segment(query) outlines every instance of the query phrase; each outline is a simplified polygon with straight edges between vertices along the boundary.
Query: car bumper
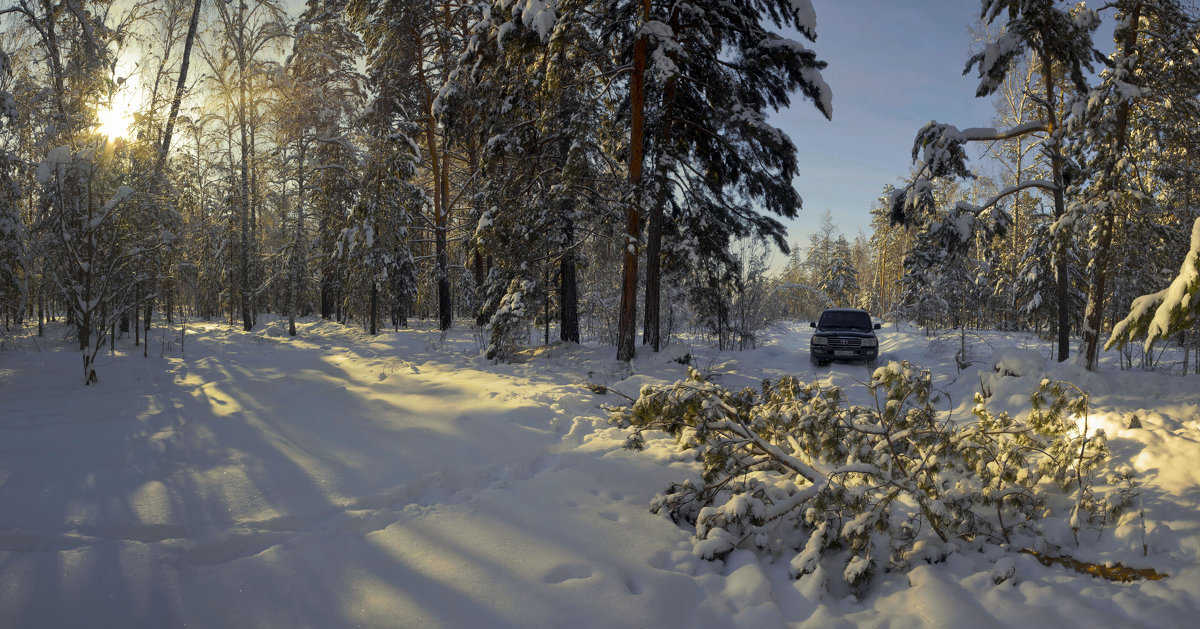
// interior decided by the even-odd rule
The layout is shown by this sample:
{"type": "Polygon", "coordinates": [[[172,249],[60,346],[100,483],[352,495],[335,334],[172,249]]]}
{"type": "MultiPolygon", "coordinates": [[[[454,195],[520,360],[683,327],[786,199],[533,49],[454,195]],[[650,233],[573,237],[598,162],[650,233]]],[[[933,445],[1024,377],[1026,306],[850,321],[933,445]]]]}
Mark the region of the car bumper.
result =
{"type": "Polygon", "coordinates": [[[826,361],[872,361],[876,359],[878,355],[878,347],[862,348],[834,348],[811,346],[810,351],[812,356],[815,360],[826,361]]]}

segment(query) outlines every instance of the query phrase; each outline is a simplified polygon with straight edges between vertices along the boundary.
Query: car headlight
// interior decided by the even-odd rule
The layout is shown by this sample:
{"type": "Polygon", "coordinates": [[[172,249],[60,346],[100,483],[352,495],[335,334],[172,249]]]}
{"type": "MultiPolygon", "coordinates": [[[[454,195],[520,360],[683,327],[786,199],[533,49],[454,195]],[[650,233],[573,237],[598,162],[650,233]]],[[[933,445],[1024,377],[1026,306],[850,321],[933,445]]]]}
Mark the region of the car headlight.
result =
{"type": "Polygon", "coordinates": [[[877,347],[877,338],[864,338],[861,342],[861,347],[877,347]]]}
{"type": "Polygon", "coordinates": [[[828,338],[821,336],[814,336],[811,341],[813,345],[828,345],[828,338]]]}

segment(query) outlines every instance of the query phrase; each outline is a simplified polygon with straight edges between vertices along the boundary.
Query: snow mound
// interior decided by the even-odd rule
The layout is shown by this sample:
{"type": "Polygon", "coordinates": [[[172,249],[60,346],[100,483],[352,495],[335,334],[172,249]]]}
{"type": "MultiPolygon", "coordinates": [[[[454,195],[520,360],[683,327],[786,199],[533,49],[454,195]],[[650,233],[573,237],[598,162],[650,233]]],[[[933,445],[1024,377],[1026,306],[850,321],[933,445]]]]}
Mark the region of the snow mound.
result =
{"type": "Polygon", "coordinates": [[[1002,377],[1023,377],[1041,373],[1044,367],[1045,359],[1041,353],[1035,350],[1023,349],[1012,347],[998,349],[993,355],[990,361],[994,373],[1002,377]]]}

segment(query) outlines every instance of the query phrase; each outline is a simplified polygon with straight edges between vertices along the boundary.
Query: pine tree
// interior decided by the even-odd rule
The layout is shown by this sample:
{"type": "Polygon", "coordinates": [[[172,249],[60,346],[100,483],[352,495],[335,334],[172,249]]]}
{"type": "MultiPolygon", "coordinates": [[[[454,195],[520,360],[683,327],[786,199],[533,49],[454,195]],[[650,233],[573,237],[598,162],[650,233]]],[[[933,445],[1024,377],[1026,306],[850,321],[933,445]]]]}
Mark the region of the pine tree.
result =
{"type": "Polygon", "coordinates": [[[872,234],[869,241],[872,252],[875,284],[870,288],[875,301],[870,310],[883,314],[890,313],[898,307],[900,296],[900,282],[903,276],[903,256],[912,243],[910,231],[890,221],[890,201],[895,187],[889,184],[884,189],[875,206],[871,209],[872,221],[872,234]]]}
{"type": "Polygon", "coordinates": [[[436,105],[440,90],[447,82],[459,56],[464,49],[470,19],[476,14],[473,2],[451,0],[435,3],[424,0],[351,0],[346,7],[367,48],[366,68],[371,84],[399,106],[411,122],[421,126],[421,133],[414,136],[422,148],[421,182],[432,203],[426,209],[431,215],[412,226],[428,233],[434,245],[433,251],[421,257],[433,260],[431,275],[440,330],[449,329],[453,323],[454,307],[450,264],[452,232],[461,221],[458,204],[470,195],[451,194],[466,189],[466,182],[475,173],[461,173],[463,166],[437,114],[436,105]]]}
{"type": "Polygon", "coordinates": [[[1058,361],[1066,360],[1069,355],[1070,312],[1064,307],[1069,301],[1069,224],[1066,220],[1067,159],[1064,154],[1064,128],[1058,106],[1060,92],[1059,77],[1067,78],[1077,92],[1087,91],[1084,69],[1091,69],[1096,55],[1090,35],[1100,23],[1098,14],[1081,6],[1068,8],[1058,1],[983,0],[981,18],[990,25],[1003,15],[1007,17],[997,41],[970,56],[963,74],[975,70],[980,79],[976,97],[994,95],[1012,68],[1014,59],[1033,54],[1044,86],[1040,99],[1042,118],[1005,130],[975,128],[962,130],[949,124],[931,122],[919,131],[913,147],[913,162],[921,162],[916,175],[908,185],[894,193],[891,205],[892,220],[903,223],[918,221],[933,210],[932,179],[973,177],[966,164],[966,142],[995,142],[1038,133],[1044,134],[1042,149],[1050,166],[1050,179],[1023,182],[1005,189],[981,204],[958,204],[947,221],[941,221],[941,233],[934,236],[948,243],[956,239],[965,244],[977,228],[999,233],[1010,220],[998,205],[1003,199],[1029,189],[1040,189],[1053,198],[1056,272],[1058,361]]]}
{"type": "MultiPolygon", "coordinates": [[[[717,259],[731,267],[736,263],[727,253],[733,240],[748,236],[771,240],[786,252],[782,224],[757,210],[792,218],[802,202],[790,183],[796,171],[795,147],[785,134],[765,123],[767,110],[789,107],[793,91],[800,91],[827,117],[832,115],[831,92],[818,73],[825,66],[811,50],[770,30],[770,26],[793,28],[809,40],[815,39],[815,15],[809,2],[702,2],[685,5],[629,0],[611,3],[604,31],[620,53],[619,62],[633,64],[629,80],[628,126],[631,130],[630,163],[631,204],[627,224],[628,244],[638,243],[643,218],[647,220],[646,253],[646,342],[656,351],[661,342],[658,318],[661,253],[696,247],[686,255],[717,259]],[[677,244],[662,244],[671,233],[680,235],[677,244]]],[[[632,285],[636,256],[626,257],[622,315],[619,356],[624,361],[632,357],[632,285]]]]}
{"type": "MultiPolygon", "coordinates": [[[[236,156],[237,176],[237,214],[239,239],[238,286],[243,330],[248,331],[253,328],[257,313],[253,298],[256,276],[253,265],[258,263],[253,248],[257,240],[253,177],[257,176],[251,162],[255,154],[254,122],[256,103],[251,92],[255,65],[261,55],[289,34],[285,24],[286,12],[273,0],[243,0],[233,7],[228,3],[216,3],[226,59],[232,62],[232,76],[224,87],[228,90],[237,130],[236,141],[238,152],[236,156]]],[[[210,57],[209,65],[214,68],[214,62],[210,57]]]]}
{"type": "Polygon", "coordinates": [[[1084,335],[1087,368],[1096,368],[1111,274],[1111,258],[1117,233],[1119,212],[1143,211],[1153,196],[1137,173],[1150,170],[1157,154],[1146,142],[1156,134],[1139,132],[1138,126],[1147,126],[1147,118],[1158,117],[1149,101],[1178,102],[1195,113],[1195,95],[1200,92],[1200,68],[1195,41],[1199,30],[1176,0],[1125,0],[1117,3],[1116,50],[1110,56],[1100,84],[1089,92],[1086,102],[1076,106],[1068,123],[1079,128],[1076,148],[1087,182],[1082,186],[1079,201],[1072,206],[1072,220],[1092,226],[1090,278],[1084,335]]]}
{"type": "Polygon", "coordinates": [[[510,354],[516,345],[517,312],[531,319],[539,309],[531,307],[498,309],[502,300],[541,299],[545,311],[554,291],[546,282],[557,278],[560,340],[579,342],[577,251],[584,243],[578,234],[594,233],[611,207],[604,194],[615,178],[596,132],[604,117],[605,93],[591,77],[601,56],[597,41],[575,23],[563,20],[552,31],[540,32],[537,22],[505,21],[490,17],[504,14],[498,4],[477,24],[466,54],[437,104],[452,132],[480,144],[481,212],[475,233],[479,251],[497,262],[483,291],[489,296],[479,314],[481,324],[491,320],[492,337],[504,337],[504,352],[488,351],[492,358],[510,354]]]}
{"type": "MultiPolygon", "coordinates": [[[[0,145],[0,308],[7,316],[11,311],[18,324],[21,320],[28,289],[29,265],[27,251],[25,222],[19,210],[21,190],[16,177],[17,163],[12,152],[0,145]]],[[[17,103],[10,92],[0,87],[0,132],[10,131],[18,118],[17,103]]],[[[0,86],[8,81],[11,71],[10,57],[0,49],[0,86]]]]}
{"type": "Polygon", "coordinates": [[[309,201],[327,191],[313,184],[320,183],[318,172],[334,169],[343,178],[351,166],[348,162],[355,152],[349,137],[351,121],[358,116],[367,92],[366,79],[355,66],[362,53],[362,42],[350,28],[341,11],[324,0],[309,0],[295,28],[292,53],[285,65],[287,82],[282,103],[281,121],[288,135],[286,148],[290,148],[296,189],[291,232],[286,244],[287,278],[285,313],[289,316],[289,334],[295,335],[295,317],[309,291],[308,284],[309,233],[306,223],[309,201]],[[305,107],[297,108],[295,103],[304,103],[305,107]]]}
{"type": "Polygon", "coordinates": [[[1144,338],[1146,351],[1155,343],[1191,326],[1200,316],[1200,260],[1200,218],[1196,218],[1191,233],[1191,245],[1176,277],[1166,289],[1135,299],[1127,317],[1116,325],[1106,345],[1106,349],[1136,339],[1144,338]]]}
{"type": "Polygon", "coordinates": [[[823,275],[820,287],[832,304],[838,307],[851,307],[855,305],[853,301],[859,292],[858,277],[858,272],[854,266],[851,254],[850,246],[844,235],[839,235],[832,248],[830,262],[823,275]]]}

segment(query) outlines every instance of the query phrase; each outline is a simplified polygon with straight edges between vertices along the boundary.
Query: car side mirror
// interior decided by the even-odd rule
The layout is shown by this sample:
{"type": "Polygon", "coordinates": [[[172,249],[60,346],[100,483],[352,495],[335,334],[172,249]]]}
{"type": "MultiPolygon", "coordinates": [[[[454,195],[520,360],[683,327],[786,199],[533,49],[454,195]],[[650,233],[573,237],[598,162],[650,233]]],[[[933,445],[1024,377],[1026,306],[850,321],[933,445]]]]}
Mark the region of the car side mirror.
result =
{"type": "Polygon", "coordinates": [[[815,328],[816,328],[816,323],[814,322],[810,322],[810,327],[815,328]]]}
{"type": "Polygon", "coordinates": [[[873,329],[878,330],[882,329],[881,328],[881,324],[877,323],[876,323],[873,325],[873,329]]]}

